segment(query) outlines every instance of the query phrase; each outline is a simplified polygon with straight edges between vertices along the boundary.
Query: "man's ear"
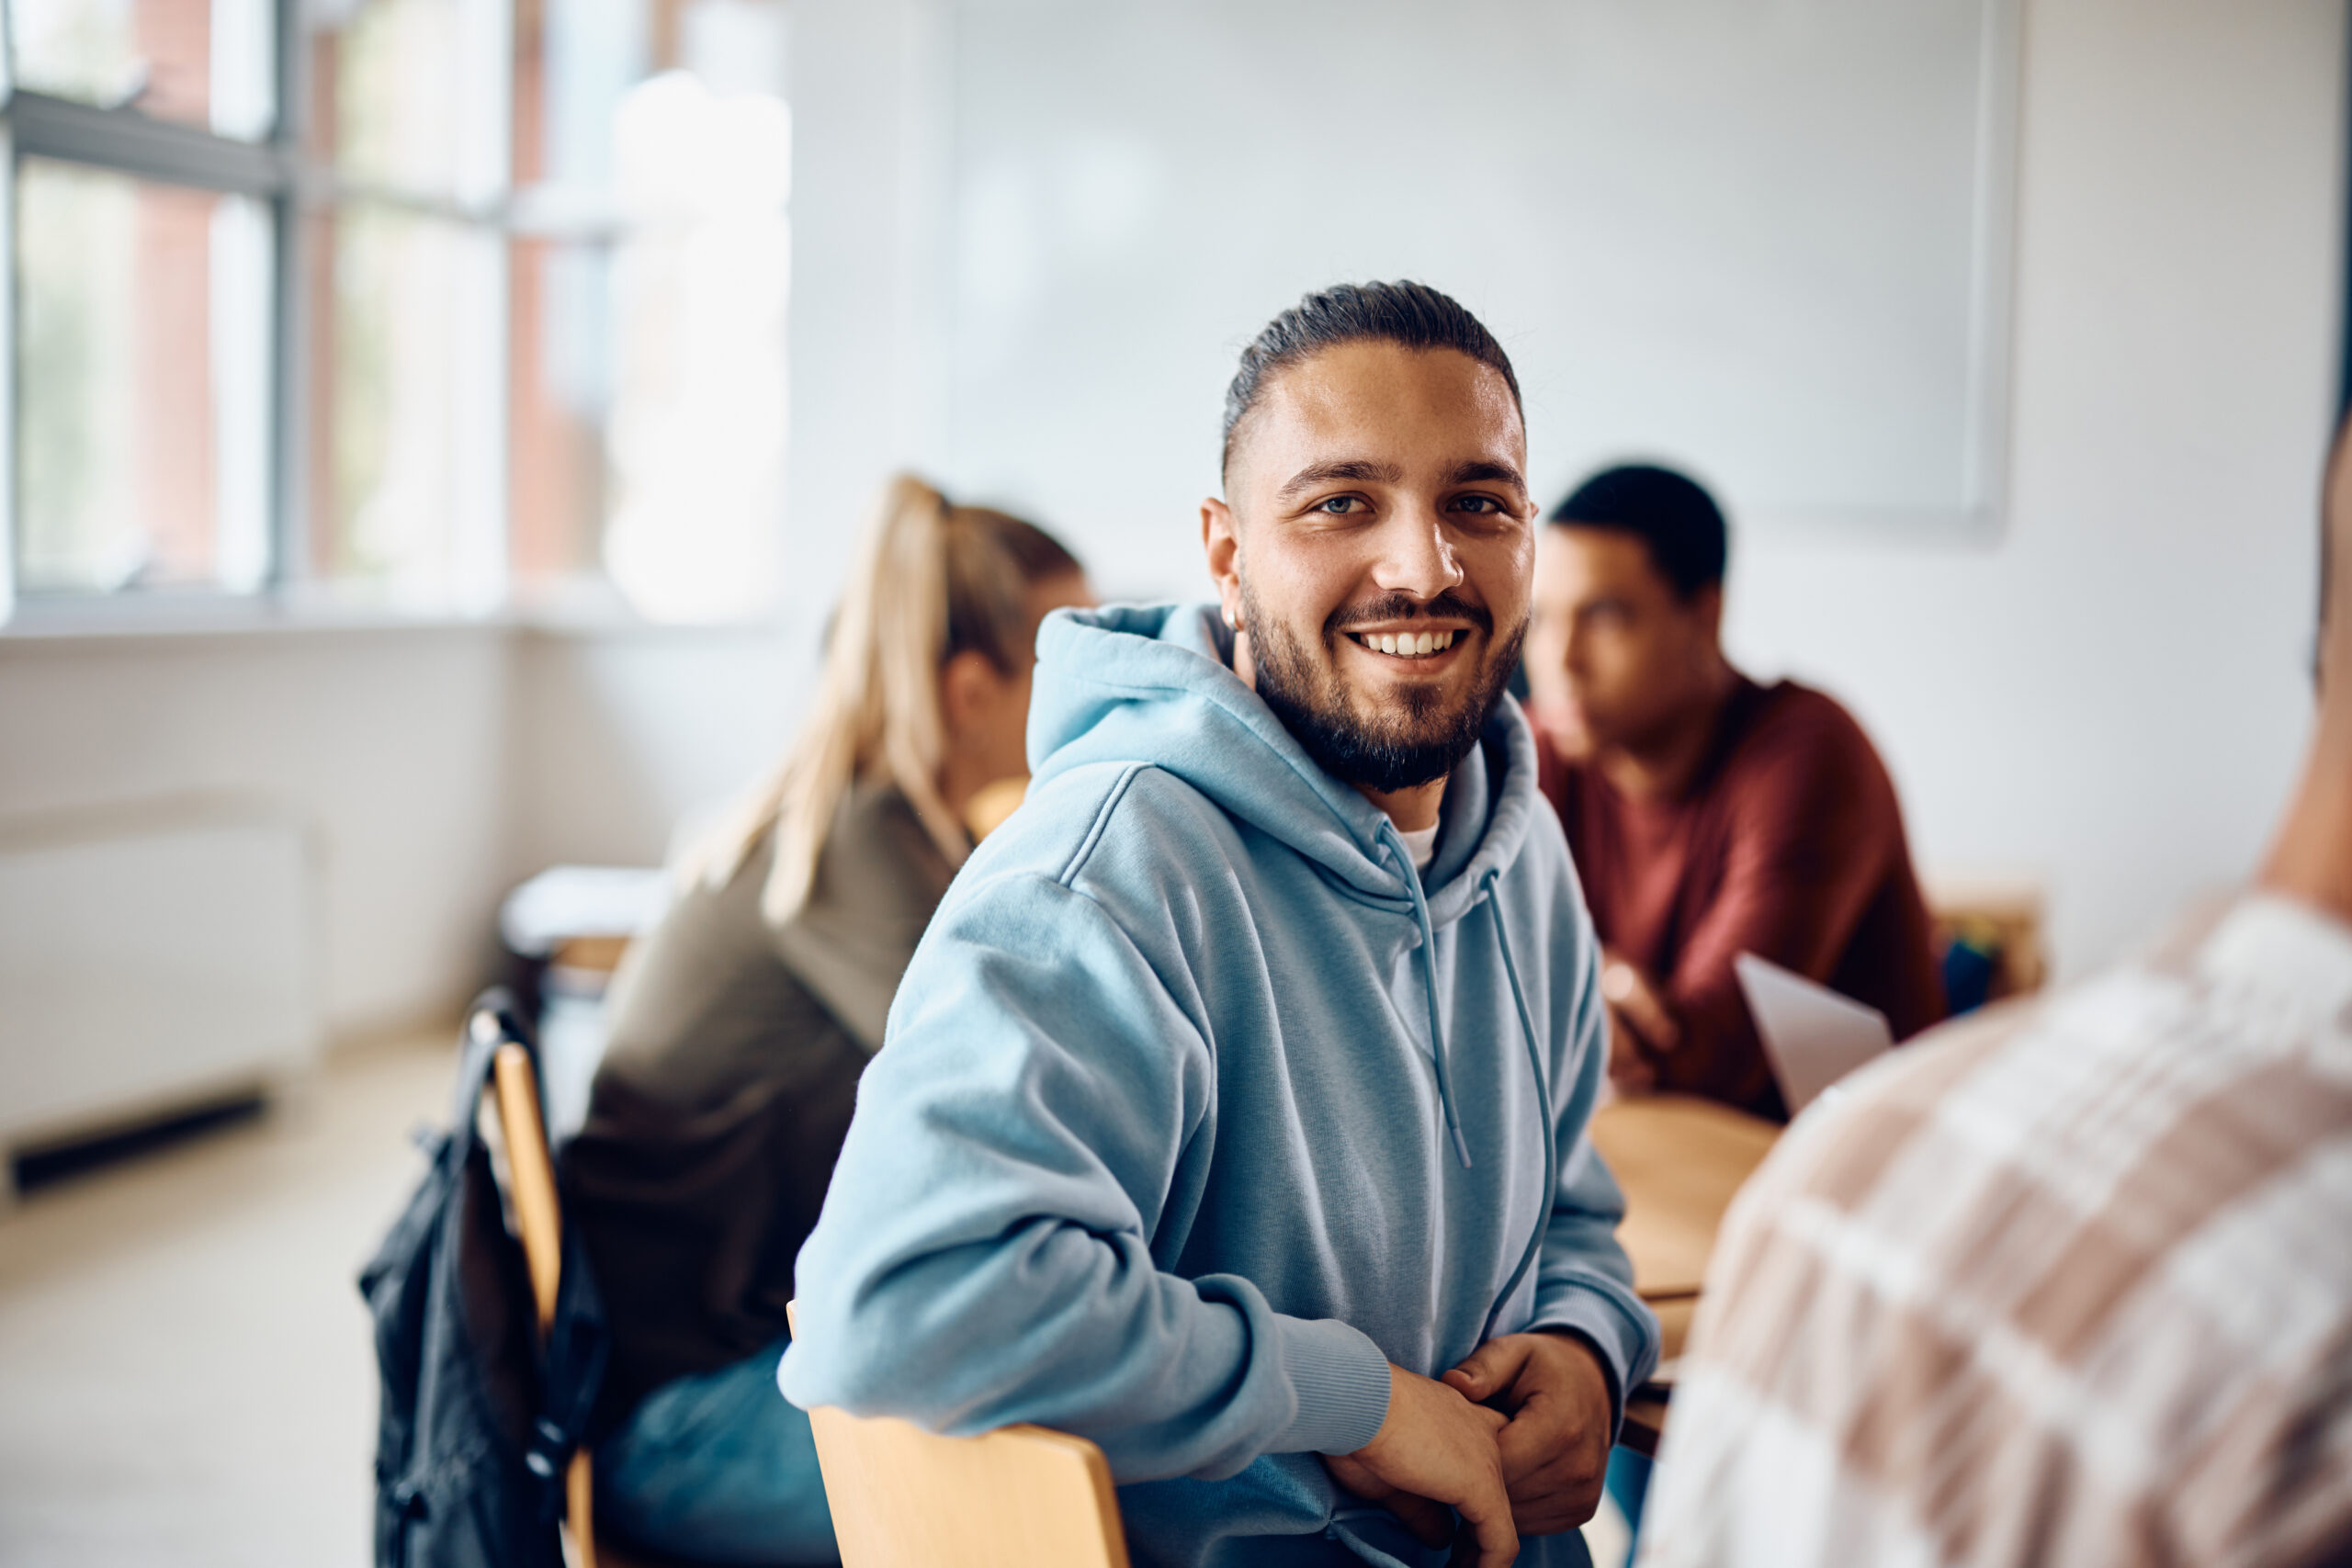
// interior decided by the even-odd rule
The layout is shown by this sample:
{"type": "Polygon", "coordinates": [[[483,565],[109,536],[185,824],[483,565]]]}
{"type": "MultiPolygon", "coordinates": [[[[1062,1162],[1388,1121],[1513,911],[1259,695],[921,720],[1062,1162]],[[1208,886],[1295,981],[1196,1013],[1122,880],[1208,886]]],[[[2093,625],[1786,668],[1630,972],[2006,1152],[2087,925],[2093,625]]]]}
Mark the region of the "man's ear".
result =
{"type": "Polygon", "coordinates": [[[1208,570],[1218,592],[1221,615],[1228,626],[1240,630],[1241,593],[1238,567],[1239,547],[1238,522],[1226,501],[1212,496],[1203,501],[1201,508],[1203,543],[1208,570]]]}
{"type": "Polygon", "coordinates": [[[1711,646],[1720,648],[1724,601],[1724,585],[1719,581],[1702,586],[1693,594],[1690,606],[1691,613],[1698,620],[1711,646]]]}

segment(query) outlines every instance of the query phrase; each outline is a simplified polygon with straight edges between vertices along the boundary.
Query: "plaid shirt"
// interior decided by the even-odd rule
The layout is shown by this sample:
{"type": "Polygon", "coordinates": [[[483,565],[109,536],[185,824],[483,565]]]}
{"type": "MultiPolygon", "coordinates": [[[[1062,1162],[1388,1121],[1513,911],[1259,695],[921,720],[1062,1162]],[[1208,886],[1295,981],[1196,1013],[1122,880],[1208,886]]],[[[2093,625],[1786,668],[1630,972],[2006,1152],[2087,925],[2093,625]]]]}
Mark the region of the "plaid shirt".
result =
{"type": "Polygon", "coordinates": [[[1695,1565],[2285,1564],[2352,1562],[2352,928],[2276,897],[2251,896],[2177,956],[2126,967],[2046,1001],[1948,1027],[1876,1064],[1800,1118],[1735,1202],[1713,1256],[1648,1505],[1640,1568],[1695,1565]]]}

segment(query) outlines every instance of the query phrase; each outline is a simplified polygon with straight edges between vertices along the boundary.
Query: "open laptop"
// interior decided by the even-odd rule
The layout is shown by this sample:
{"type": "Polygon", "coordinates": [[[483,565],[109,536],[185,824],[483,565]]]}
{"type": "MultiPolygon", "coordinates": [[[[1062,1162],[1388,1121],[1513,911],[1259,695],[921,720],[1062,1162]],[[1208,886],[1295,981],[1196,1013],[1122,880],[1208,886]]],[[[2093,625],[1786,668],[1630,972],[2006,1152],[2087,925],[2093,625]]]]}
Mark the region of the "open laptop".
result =
{"type": "Polygon", "coordinates": [[[1892,1032],[1883,1014],[1753,953],[1742,953],[1734,959],[1736,973],[1790,1115],[1793,1117],[1835,1083],[1893,1046],[1892,1032]]]}

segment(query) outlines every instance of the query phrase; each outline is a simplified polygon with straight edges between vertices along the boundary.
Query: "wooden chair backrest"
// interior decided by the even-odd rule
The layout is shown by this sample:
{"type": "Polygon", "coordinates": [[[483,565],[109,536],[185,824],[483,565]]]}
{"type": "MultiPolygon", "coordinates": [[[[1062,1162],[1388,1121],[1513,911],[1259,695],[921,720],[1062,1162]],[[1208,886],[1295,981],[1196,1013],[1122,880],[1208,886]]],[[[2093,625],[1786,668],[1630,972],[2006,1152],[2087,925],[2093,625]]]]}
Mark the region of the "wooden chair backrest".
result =
{"type": "Polygon", "coordinates": [[[1014,1426],[968,1438],[941,1436],[896,1418],[862,1418],[830,1406],[810,1411],[815,1441],[843,1568],[1129,1568],[1124,1533],[1107,1462],[1099,1448],[1088,1439],[1035,1426],[1014,1426]]]}
{"type": "MultiPolygon", "coordinates": [[[[539,1332],[543,1337],[553,1323],[561,1268],[561,1221],[551,1151],[546,1135],[536,1074],[527,1050],[511,1040],[497,1048],[492,1058],[492,1095],[509,1173],[509,1194],[532,1287],[539,1332]]],[[[566,1477],[570,1548],[577,1568],[597,1568],[593,1525],[593,1467],[585,1447],[574,1450],[566,1477]]],[[[496,1016],[486,1011],[475,1014],[473,1028],[499,1029],[496,1016]]]]}

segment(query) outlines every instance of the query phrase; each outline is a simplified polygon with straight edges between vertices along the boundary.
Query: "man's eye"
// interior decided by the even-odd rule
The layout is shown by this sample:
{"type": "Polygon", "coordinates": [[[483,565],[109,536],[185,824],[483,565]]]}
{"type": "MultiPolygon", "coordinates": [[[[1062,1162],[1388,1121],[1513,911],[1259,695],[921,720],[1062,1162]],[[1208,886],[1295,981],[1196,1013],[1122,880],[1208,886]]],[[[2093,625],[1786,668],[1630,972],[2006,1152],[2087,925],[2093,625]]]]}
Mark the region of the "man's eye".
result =
{"type": "Polygon", "coordinates": [[[1470,495],[1458,498],[1454,503],[1457,509],[1490,515],[1500,513],[1504,510],[1501,502],[1493,497],[1482,495],[1470,495]]]}
{"type": "Polygon", "coordinates": [[[1363,504],[1359,497],[1349,496],[1334,496],[1317,503],[1314,509],[1335,514],[1351,514],[1363,504]]]}

